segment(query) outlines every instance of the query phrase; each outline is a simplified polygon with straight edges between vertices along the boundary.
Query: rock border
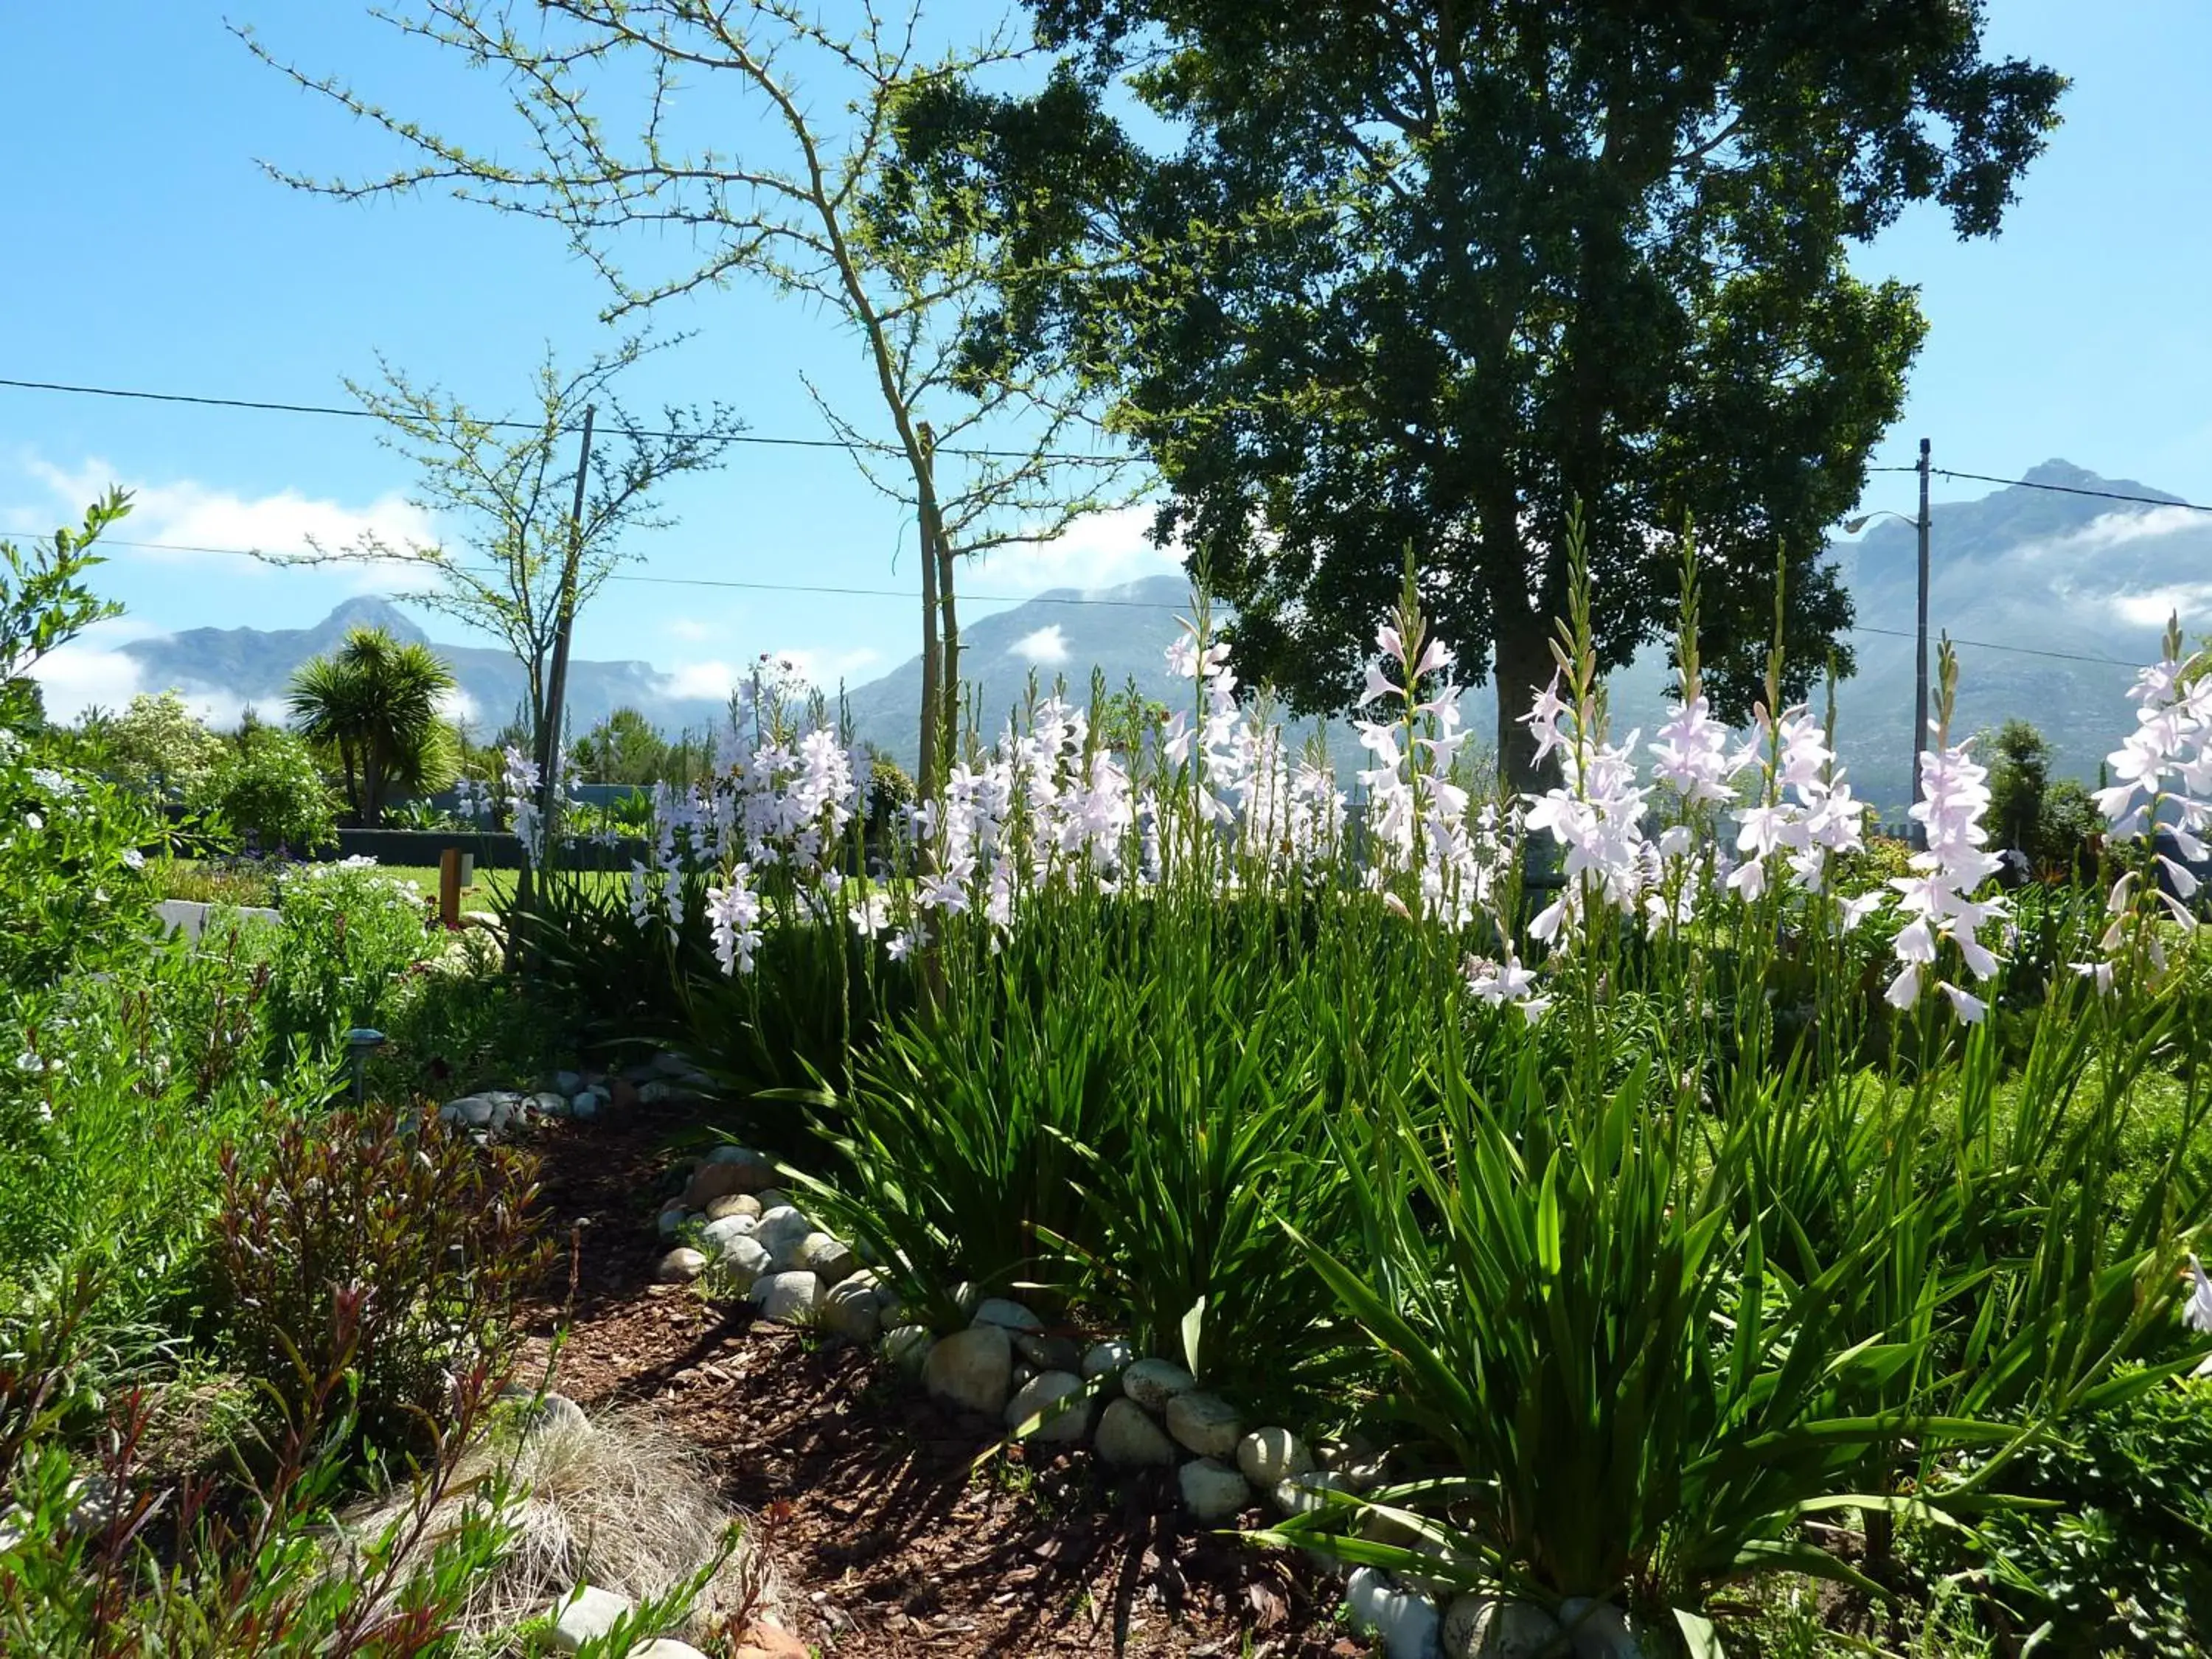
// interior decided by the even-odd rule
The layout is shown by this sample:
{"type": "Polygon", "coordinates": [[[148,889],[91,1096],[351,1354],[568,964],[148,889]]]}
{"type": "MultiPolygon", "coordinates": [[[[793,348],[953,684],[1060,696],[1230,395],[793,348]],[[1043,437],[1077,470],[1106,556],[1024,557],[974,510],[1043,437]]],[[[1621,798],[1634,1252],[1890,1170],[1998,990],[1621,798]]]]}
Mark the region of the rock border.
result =
{"type": "MultiPolygon", "coordinates": [[[[1189,1371],[1169,1360],[1139,1355],[1127,1342],[1108,1338],[1081,1352],[1017,1300],[955,1290],[969,1325],[943,1335],[905,1320],[895,1296],[852,1248],[819,1227],[779,1183],[785,1176],[771,1156],[726,1144],[690,1169],[683,1191],[662,1205],[653,1225],[665,1249],[655,1275],[664,1284],[706,1280],[756,1306],[763,1320],[815,1326],[875,1351],[898,1372],[945,1404],[1003,1422],[1011,1436],[1058,1445],[1087,1443],[1109,1468],[1174,1468],[1182,1504],[1200,1523],[1224,1522],[1261,1499],[1283,1516],[1314,1511],[1334,1492],[1361,1497],[1383,1481],[1384,1460],[1357,1443],[1314,1452],[1296,1431],[1278,1425],[1248,1426],[1233,1403],[1199,1388],[1189,1371]]],[[[1637,1659],[1642,1650],[1620,1609],[1595,1601],[1563,1603],[1559,1618],[1538,1605],[1468,1594],[1368,1565],[1349,1570],[1315,1559],[1344,1578],[1346,1606],[1356,1627],[1382,1640],[1389,1659],[1513,1659],[1545,1651],[1564,1634],[1576,1659],[1637,1659]]],[[[1370,1514],[1370,1534],[1386,1535],[1392,1523],[1370,1514]]]]}

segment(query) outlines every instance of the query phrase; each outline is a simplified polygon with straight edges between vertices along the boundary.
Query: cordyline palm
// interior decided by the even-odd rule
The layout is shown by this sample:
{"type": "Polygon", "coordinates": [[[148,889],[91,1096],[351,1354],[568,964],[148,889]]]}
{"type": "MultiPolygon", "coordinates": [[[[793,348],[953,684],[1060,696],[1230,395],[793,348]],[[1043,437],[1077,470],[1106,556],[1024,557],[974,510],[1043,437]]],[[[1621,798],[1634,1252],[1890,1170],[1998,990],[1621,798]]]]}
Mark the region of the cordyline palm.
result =
{"type": "Polygon", "coordinates": [[[345,777],[348,797],[360,823],[377,824],[387,791],[418,789],[432,783],[447,747],[438,705],[456,684],[452,670],[425,645],[399,641],[380,629],[355,629],[337,653],[306,662],[294,675],[288,701],[301,736],[336,754],[345,777]]]}

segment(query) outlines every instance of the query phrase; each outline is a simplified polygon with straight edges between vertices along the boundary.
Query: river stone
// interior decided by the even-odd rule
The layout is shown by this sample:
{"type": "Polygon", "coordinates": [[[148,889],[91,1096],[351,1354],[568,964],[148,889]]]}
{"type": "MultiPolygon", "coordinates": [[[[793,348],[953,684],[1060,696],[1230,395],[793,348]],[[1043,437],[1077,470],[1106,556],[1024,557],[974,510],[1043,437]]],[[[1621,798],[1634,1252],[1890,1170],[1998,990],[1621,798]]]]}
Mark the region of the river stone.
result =
{"type": "Polygon", "coordinates": [[[923,1383],[932,1395],[959,1407],[997,1417],[1003,1410],[1012,1389],[1012,1351],[1010,1337],[1002,1327],[983,1324],[957,1332],[935,1343],[923,1365],[923,1383]]]}
{"type": "Polygon", "coordinates": [[[471,1128],[491,1127],[495,1113],[495,1103],[481,1096],[470,1096],[449,1102],[441,1109],[439,1115],[443,1121],[459,1123],[471,1128]]]}
{"type": "Polygon", "coordinates": [[[571,1115],[578,1120],[589,1120],[595,1117],[602,1103],[602,1097],[597,1091],[586,1090],[575,1094],[570,1100],[571,1115]]]}
{"type": "Polygon", "coordinates": [[[799,1244],[813,1229],[801,1212],[787,1205],[763,1208],[754,1235],[780,1266],[787,1264],[799,1244]]]}
{"type": "Polygon", "coordinates": [[[805,1235],[790,1253],[790,1266],[815,1273],[826,1285],[842,1281],[858,1268],[858,1261],[848,1246],[828,1234],[816,1230],[805,1235]]]}
{"type": "Polygon", "coordinates": [[[1219,1521],[1237,1514],[1251,1502],[1251,1487],[1242,1474],[1212,1457],[1202,1457],[1183,1464],[1178,1472],[1178,1482],[1184,1504],[1199,1522],[1219,1521]]]}
{"type": "Polygon", "coordinates": [[[1333,1471],[1310,1471],[1286,1478],[1273,1489],[1271,1495],[1277,1505],[1287,1514],[1299,1515],[1315,1512],[1323,1508],[1328,1501],[1322,1494],[1329,1491],[1349,1492],[1342,1476],[1333,1471]]]}
{"type": "Polygon", "coordinates": [[[1439,1614],[1429,1596],[1396,1585],[1381,1569],[1368,1566],[1357,1569],[1346,1583],[1346,1602],[1355,1627],[1382,1638],[1389,1659],[1436,1659],[1441,1651],[1439,1614]]]}
{"type": "Polygon", "coordinates": [[[672,1051],[662,1050],[655,1054],[648,1063],[653,1072],[665,1077],[681,1077],[695,1070],[693,1063],[685,1057],[672,1051]]]}
{"type": "Polygon", "coordinates": [[[1173,1395],[1167,1401],[1164,1417],[1170,1434],[1186,1449],[1202,1456],[1225,1459],[1234,1455],[1243,1428],[1235,1408],[1215,1395],[1194,1390],[1173,1395]]]}
{"type": "Polygon", "coordinates": [[[1443,1616],[1440,1641],[1445,1659],[1544,1659],[1561,1634],[1559,1624],[1546,1610],[1531,1603],[1465,1593],[1453,1600],[1443,1616]]]}
{"type": "MultiPolygon", "coordinates": [[[[655,1638],[631,1650],[628,1659],[707,1659],[707,1656],[696,1647],[678,1639],[665,1637],[655,1638]]],[[[738,1650],[738,1659],[748,1659],[749,1655],[761,1650],[750,1646],[738,1650]]]]}
{"type": "Polygon", "coordinates": [[[1137,1404],[1157,1413],[1164,1412],[1170,1400],[1194,1388],[1194,1380],[1188,1371],[1165,1360],[1147,1358],[1133,1363],[1122,1372],[1121,1385],[1124,1395],[1137,1404]]]}
{"type": "Polygon", "coordinates": [[[935,1345],[935,1335],[927,1327],[918,1325],[897,1326],[887,1332],[884,1340],[884,1353],[898,1370],[911,1377],[921,1377],[925,1371],[927,1361],[935,1345]]]}
{"type": "Polygon", "coordinates": [[[755,1282],[749,1298],[759,1304],[763,1319],[789,1324],[803,1322],[812,1316],[822,1297],[820,1281],[815,1273],[804,1271],[785,1271],[767,1275],[755,1282]]]}
{"type": "Polygon", "coordinates": [[[779,1207],[798,1207],[792,1194],[785,1189],[770,1184],[754,1188],[765,1212],[779,1207]]]}
{"type": "Polygon", "coordinates": [[[707,1257],[699,1250],[685,1246],[680,1246],[667,1252],[659,1262],[656,1276],[661,1282],[683,1283],[696,1280],[703,1273],[708,1264],[707,1257]]]}
{"type": "Polygon", "coordinates": [[[1269,1425],[1248,1433],[1237,1443],[1236,1456],[1238,1468],[1249,1480],[1263,1490],[1272,1488],[1292,1476],[1313,1471],[1316,1462],[1304,1443],[1290,1430],[1269,1425]]]}
{"type": "Polygon", "coordinates": [[[1085,1383],[1078,1375],[1065,1370],[1045,1370],[1019,1387],[1003,1414],[1009,1430],[1019,1431],[1031,1418],[1045,1417],[1029,1437],[1044,1443],[1077,1443],[1086,1438],[1091,1413],[1089,1402],[1082,1399],[1085,1383]],[[1071,1402],[1054,1414],[1048,1415],[1062,1401],[1071,1402]]]}
{"type": "Polygon", "coordinates": [[[1567,1597],[1559,1605],[1558,1623],[1570,1636],[1575,1659],[1640,1659],[1641,1648],[1624,1613],[1612,1604],[1586,1597],[1567,1597]]]}
{"type": "MultiPolygon", "coordinates": [[[[701,1208],[715,1198],[735,1193],[759,1194],[770,1188],[775,1177],[773,1167],[763,1160],[752,1162],[716,1161],[709,1160],[693,1170],[684,1194],[690,1207],[701,1208]]],[[[769,1207],[766,1196],[762,1199],[763,1208],[769,1207]]]]}
{"type": "Polygon", "coordinates": [[[1016,1350],[1029,1362],[1041,1370],[1077,1371],[1081,1364],[1082,1351],[1073,1340],[1066,1337],[1048,1335],[1036,1331],[1023,1331],[1014,1334],[1016,1350]]]}
{"type": "Polygon", "coordinates": [[[592,1431],[589,1418],[576,1402],[558,1392],[549,1392],[532,1404],[528,1412],[528,1433],[547,1437],[587,1435],[592,1431]]]}
{"type": "Polygon", "coordinates": [[[751,1236],[757,1224],[757,1218],[740,1215],[732,1215],[718,1219],[709,1219],[700,1231],[700,1248],[714,1257],[722,1255],[736,1240],[751,1236]]]}
{"type": "Polygon", "coordinates": [[[1172,1467],[1178,1458],[1175,1444],[1144,1410],[1127,1398],[1109,1401],[1100,1419],[1094,1442],[1101,1459],[1116,1468],[1172,1467]]]}
{"type": "Polygon", "coordinates": [[[574,1654],[589,1640],[606,1635],[618,1620],[633,1610],[633,1604],[626,1596],[595,1586],[583,1585],[557,1610],[550,1634],[551,1645],[557,1652],[574,1654]]]}
{"type": "Polygon", "coordinates": [[[1042,1328],[1042,1321],[1031,1311],[1018,1303],[1007,1298],[990,1297],[983,1300],[975,1309],[971,1322],[977,1325],[994,1324],[1006,1329],[1011,1333],[1034,1331],[1042,1328]]]}
{"type": "Polygon", "coordinates": [[[672,1199],[662,1206],[656,1217],[656,1231],[663,1241],[674,1239],[687,1218],[688,1213],[682,1199],[672,1199]]]}
{"type": "Polygon", "coordinates": [[[758,1282],[774,1270],[768,1253],[751,1236],[739,1235],[730,1239],[717,1260],[717,1273],[723,1285],[738,1295],[750,1295],[758,1282]]]}
{"type": "Polygon", "coordinates": [[[742,1217],[757,1220],[763,1212],[757,1199],[749,1194],[730,1194],[715,1198],[708,1204],[704,1212],[710,1222],[736,1217],[742,1217]]]}
{"type": "Polygon", "coordinates": [[[562,1070],[556,1073],[552,1079],[552,1088],[564,1096],[571,1097],[584,1090],[586,1084],[581,1073],[573,1070],[562,1070]]]}
{"type": "Polygon", "coordinates": [[[570,1103],[566,1093],[542,1091],[533,1096],[531,1102],[532,1109],[547,1115],[561,1116],[568,1115],[570,1103]]]}
{"type": "Polygon", "coordinates": [[[820,1322],[829,1330],[858,1342],[873,1342],[880,1329],[883,1308],[881,1293],[872,1275],[864,1271],[826,1286],[820,1308],[820,1322]]]}
{"type": "Polygon", "coordinates": [[[1082,1374],[1086,1379],[1106,1376],[1114,1378],[1111,1389],[1118,1389],[1120,1376],[1135,1358],[1134,1351],[1128,1343],[1115,1339],[1094,1344],[1083,1356],[1080,1367],[1082,1374]]]}

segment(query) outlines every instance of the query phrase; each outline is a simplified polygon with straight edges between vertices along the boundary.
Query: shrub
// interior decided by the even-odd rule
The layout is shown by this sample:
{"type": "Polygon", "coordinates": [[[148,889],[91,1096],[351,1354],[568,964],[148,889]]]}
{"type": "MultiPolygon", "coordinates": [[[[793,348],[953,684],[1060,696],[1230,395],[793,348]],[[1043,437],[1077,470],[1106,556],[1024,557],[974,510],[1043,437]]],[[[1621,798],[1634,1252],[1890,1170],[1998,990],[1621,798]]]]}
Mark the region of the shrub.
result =
{"type": "Polygon", "coordinates": [[[2042,1629],[2051,1652],[2127,1652],[2180,1658],[2203,1654],[2212,1643],[2212,1498],[2206,1492],[2205,1470],[2212,1465],[2212,1387],[2200,1383],[2161,1383],[2067,1426],[2063,1435],[2037,1446],[2012,1470],[2006,1489],[2051,1508],[1999,1512],[1983,1528],[1989,1555],[1984,1585],[2021,1629],[2042,1629]]]}
{"type": "Polygon", "coordinates": [[[222,1152],[223,1200],[213,1257],[224,1336],[246,1374],[265,1386],[293,1421],[313,1402],[305,1392],[343,1361],[349,1369],[360,1428],[372,1445],[420,1444],[422,1426],[441,1406],[449,1378],[475,1371],[501,1375],[518,1346],[517,1309],[545,1267],[549,1248],[536,1238],[534,1160],[507,1147],[480,1151],[431,1119],[410,1133],[392,1113],[337,1114],[281,1123],[258,1161],[235,1146],[222,1152]]]}
{"type": "Polygon", "coordinates": [[[279,879],[280,933],[274,947],[269,1000],[270,1036],[278,1045],[298,1045],[307,1055],[328,1058],[338,1051],[348,1027],[377,1024],[398,980],[423,957],[430,920],[414,884],[377,869],[373,860],[349,859],[338,864],[292,866],[279,879]]]}
{"type": "MultiPolygon", "coordinates": [[[[0,1307],[82,1264],[99,1264],[102,1295],[83,1326],[86,1341],[101,1351],[94,1370],[112,1382],[188,1324],[204,1260],[205,1229],[216,1197],[219,1149],[256,1119],[273,1093],[263,1073],[267,1048],[260,1023],[266,974],[250,946],[228,933],[204,938],[198,950],[140,945],[139,956],[101,976],[80,975],[57,990],[21,1003],[0,1032],[15,1064],[0,1070],[0,1307]]],[[[295,1110],[305,1109],[323,1089],[320,1078],[273,1091],[295,1110]]]]}
{"type": "MultiPolygon", "coordinates": [[[[335,1369],[312,1379],[303,1417],[278,1437],[268,1474],[228,1505],[204,1482],[165,1495],[144,1489],[138,1455],[149,1421],[143,1395],[123,1400],[103,1435],[94,1468],[81,1476],[64,1448],[50,1437],[31,1443],[0,1495],[9,1500],[10,1544],[0,1552],[0,1651],[85,1659],[115,1654],[259,1654],[319,1659],[406,1659],[453,1652],[468,1595],[505,1546],[511,1488],[504,1470],[483,1471],[465,1497],[456,1491],[463,1449],[485,1417],[491,1394],[481,1373],[457,1380],[456,1430],[435,1443],[389,1522],[351,1549],[343,1570],[332,1570],[330,1499],[344,1476],[346,1359],[349,1302],[341,1306],[335,1369]]],[[[0,1421],[11,1415],[9,1392],[21,1382],[0,1371],[0,1421]]]]}
{"type": "Polygon", "coordinates": [[[163,799],[188,799],[222,758],[224,744],[191,713],[179,693],[170,690],[158,694],[138,693],[125,710],[106,726],[104,733],[107,762],[118,781],[136,790],[163,799]]]}
{"type": "Polygon", "coordinates": [[[260,726],[241,735],[187,796],[188,802],[259,851],[309,852],[330,842],[335,825],[334,802],[311,749],[296,737],[276,727],[260,726]]]}
{"type": "Polygon", "coordinates": [[[0,730],[0,890],[8,898],[0,910],[0,986],[15,994],[54,985],[76,971],[108,967],[118,956],[141,946],[151,929],[151,894],[140,848],[161,840],[162,825],[141,801],[98,780],[33,765],[21,739],[0,730]]]}
{"type": "Polygon", "coordinates": [[[380,1017],[386,1043],[372,1055],[368,1073],[370,1091],[378,1098],[396,1102],[424,1097],[441,1101],[482,1087],[513,1087],[519,1080],[542,1076],[557,1062],[573,1058],[572,1035],[580,1022],[553,987],[532,987],[501,970],[495,942],[480,931],[463,934],[463,944],[398,981],[380,1017]]]}

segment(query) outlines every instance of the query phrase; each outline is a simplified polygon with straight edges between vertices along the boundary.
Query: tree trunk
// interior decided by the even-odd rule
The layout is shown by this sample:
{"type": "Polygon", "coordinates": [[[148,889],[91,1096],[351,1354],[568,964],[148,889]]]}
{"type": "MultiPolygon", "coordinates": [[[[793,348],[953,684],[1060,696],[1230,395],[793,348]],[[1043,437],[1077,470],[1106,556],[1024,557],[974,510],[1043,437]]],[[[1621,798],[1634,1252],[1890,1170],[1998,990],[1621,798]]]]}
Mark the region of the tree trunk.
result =
{"type": "Polygon", "coordinates": [[[1514,619],[1498,613],[1492,676],[1498,700],[1497,720],[1498,770],[1502,781],[1517,794],[1540,791],[1556,781],[1553,766],[1539,766],[1535,759],[1536,739],[1525,721],[1535,694],[1548,683],[1555,667],[1544,625],[1526,611],[1514,619]]]}
{"type": "Polygon", "coordinates": [[[939,588],[942,613],[940,634],[942,715],[940,724],[940,753],[946,771],[957,757],[960,711],[959,637],[956,607],[953,553],[945,536],[940,517],[934,534],[939,562],[939,588]]]}
{"type": "Polygon", "coordinates": [[[919,799],[927,801],[936,795],[941,670],[938,632],[939,608],[938,542],[939,525],[933,487],[933,433],[926,421],[918,428],[920,461],[916,468],[918,534],[921,548],[923,626],[921,663],[922,678],[916,784],[919,799]]]}

